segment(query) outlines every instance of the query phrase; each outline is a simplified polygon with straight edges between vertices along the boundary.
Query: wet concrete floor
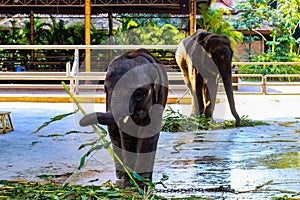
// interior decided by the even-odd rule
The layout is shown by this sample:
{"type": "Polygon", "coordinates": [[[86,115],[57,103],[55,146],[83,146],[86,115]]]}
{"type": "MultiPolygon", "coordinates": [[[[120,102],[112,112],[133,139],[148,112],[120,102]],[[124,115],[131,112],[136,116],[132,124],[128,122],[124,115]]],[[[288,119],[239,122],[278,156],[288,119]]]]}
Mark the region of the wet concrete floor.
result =
{"type": "MultiPolygon", "coordinates": [[[[159,181],[163,174],[170,177],[165,183],[168,189],[183,189],[194,188],[190,193],[168,192],[160,192],[166,197],[187,197],[194,196],[233,199],[269,199],[273,196],[282,196],[286,195],[300,198],[300,96],[295,95],[289,96],[237,95],[236,99],[238,112],[242,115],[248,115],[250,119],[270,122],[269,126],[244,127],[232,129],[173,133],[161,132],[155,165],[154,181],[159,181]],[[215,188],[220,186],[230,186],[237,193],[204,192],[200,189],[215,188]]],[[[13,123],[15,130],[6,134],[0,134],[0,179],[21,179],[35,181],[43,181],[42,175],[51,175],[52,180],[61,183],[68,181],[72,183],[83,184],[100,184],[110,179],[115,182],[113,161],[105,150],[101,150],[88,159],[83,169],[78,172],[77,168],[81,158],[87,149],[77,150],[81,144],[93,141],[98,136],[83,134],[71,134],[61,137],[44,137],[53,134],[61,134],[74,130],[90,131],[90,128],[82,128],[77,125],[81,115],[77,114],[54,123],[35,134],[30,135],[36,128],[56,115],[73,111],[75,106],[70,103],[30,103],[6,102],[0,104],[0,111],[11,111],[13,123]]],[[[220,103],[216,105],[215,116],[216,120],[232,119],[227,103],[226,98],[220,97],[220,103]]],[[[106,109],[104,104],[85,104],[85,109],[89,112],[106,109]]],[[[174,109],[178,109],[187,115],[190,111],[190,105],[171,105],[174,109]]]]}

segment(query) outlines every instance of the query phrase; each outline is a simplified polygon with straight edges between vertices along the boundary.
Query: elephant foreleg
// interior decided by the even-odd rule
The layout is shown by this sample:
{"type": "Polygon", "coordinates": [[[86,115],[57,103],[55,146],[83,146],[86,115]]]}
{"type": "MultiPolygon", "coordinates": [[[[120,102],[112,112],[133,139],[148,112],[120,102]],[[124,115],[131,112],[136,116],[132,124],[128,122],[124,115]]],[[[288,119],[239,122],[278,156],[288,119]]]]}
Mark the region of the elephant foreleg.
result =
{"type": "MultiPolygon", "coordinates": [[[[204,83],[203,90],[203,96],[204,100],[203,100],[205,105],[205,109],[204,113],[206,117],[211,118],[212,118],[213,113],[215,106],[216,101],[215,101],[217,93],[217,90],[209,90],[207,85],[208,84],[204,83]],[[213,97],[214,95],[214,99],[213,97]]],[[[218,87],[218,83],[217,85],[214,87],[218,87]]]]}
{"type": "MultiPolygon", "coordinates": [[[[125,166],[130,168],[133,169],[135,168],[135,165],[137,157],[137,150],[138,138],[135,137],[128,134],[124,132],[121,133],[122,148],[123,152],[122,150],[123,163],[125,166]]],[[[128,176],[125,172],[124,175],[124,185],[126,186],[130,186],[130,181],[128,176]]]]}
{"type": "Polygon", "coordinates": [[[203,79],[200,74],[198,74],[195,68],[192,68],[191,72],[190,73],[190,79],[192,91],[191,90],[192,96],[192,115],[196,116],[204,113],[205,105],[204,106],[203,95],[203,90],[202,92],[203,84],[203,79]]]}
{"type": "Polygon", "coordinates": [[[138,134],[139,135],[138,148],[138,156],[136,164],[136,169],[139,174],[145,178],[152,180],[152,176],[153,172],[155,158],[159,136],[161,123],[162,119],[161,117],[163,113],[163,107],[159,106],[158,107],[153,106],[150,111],[149,116],[151,119],[151,123],[146,126],[141,127],[138,134]]]}
{"type": "MultiPolygon", "coordinates": [[[[123,160],[122,149],[121,139],[119,131],[119,129],[116,124],[111,126],[108,126],[108,129],[110,137],[112,144],[113,149],[117,156],[122,160],[123,160]]],[[[120,179],[124,177],[124,170],[120,163],[115,159],[114,160],[114,161],[116,169],[116,175],[118,179],[120,179]]]]}
{"type": "Polygon", "coordinates": [[[157,145],[159,137],[159,133],[157,133],[157,134],[149,138],[140,138],[138,143],[139,149],[139,153],[136,165],[136,170],[140,170],[137,172],[143,177],[152,180],[153,169],[154,167],[155,158],[157,147],[157,145]]]}

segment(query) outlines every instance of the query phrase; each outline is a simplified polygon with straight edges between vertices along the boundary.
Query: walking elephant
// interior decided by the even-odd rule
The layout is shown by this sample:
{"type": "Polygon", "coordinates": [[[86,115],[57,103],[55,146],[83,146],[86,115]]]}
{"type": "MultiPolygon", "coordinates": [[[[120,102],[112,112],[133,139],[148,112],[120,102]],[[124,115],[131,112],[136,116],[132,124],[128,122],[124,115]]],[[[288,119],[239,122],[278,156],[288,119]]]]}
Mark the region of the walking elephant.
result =
{"type": "Polygon", "coordinates": [[[240,118],[236,110],[232,86],[232,76],[231,65],[233,52],[231,47],[229,38],[227,36],[219,34],[214,34],[201,30],[200,30],[192,35],[187,37],[181,41],[176,52],[176,61],[183,74],[184,80],[192,95],[192,115],[199,115],[204,113],[208,117],[212,117],[215,105],[219,76],[221,75],[232,114],[236,120],[236,125],[240,126],[240,118]]]}
{"type": "MultiPolygon", "coordinates": [[[[161,125],[163,111],[167,102],[168,86],[167,74],[163,66],[159,64],[157,60],[144,48],[115,57],[109,64],[106,77],[104,84],[106,95],[106,112],[97,112],[89,114],[80,120],[80,125],[85,126],[98,123],[108,126],[108,130],[114,150],[124,164],[145,178],[152,180],[153,167],[161,125]]],[[[130,182],[129,178],[120,164],[115,159],[116,172],[117,178],[124,180],[124,186],[129,186],[130,182]]]]}

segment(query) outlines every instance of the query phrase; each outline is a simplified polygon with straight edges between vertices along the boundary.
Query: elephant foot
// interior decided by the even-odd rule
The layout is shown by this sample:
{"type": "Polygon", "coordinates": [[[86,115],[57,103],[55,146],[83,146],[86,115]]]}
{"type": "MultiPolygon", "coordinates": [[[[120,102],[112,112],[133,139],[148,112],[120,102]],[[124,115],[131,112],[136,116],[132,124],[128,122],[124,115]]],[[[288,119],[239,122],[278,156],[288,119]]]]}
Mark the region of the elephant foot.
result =
{"type": "Polygon", "coordinates": [[[240,127],[241,126],[240,121],[241,120],[236,120],[236,124],[235,122],[236,127],[240,127]]]}
{"type": "Polygon", "coordinates": [[[118,188],[124,188],[124,179],[117,179],[115,183],[118,188]]]}
{"type": "Polygon", "coordinates": [[[132,187],[132,185],[129,178],[127,178],[123,177],[125,178],[117,179],[115,183],[117,187],[122,188],[128,188],[132,187]]]}
{"type": "MultiPolygon", "coordinates": [[[[131,181],[129,177],[127,175],[123,177],[124,178],[118,179],[116,181],[116,185],[121,188],[127,188],[134,187],[134,186],[131,181]]],[[[139,187],[140,188],[145,191],[148,189],[148,185],[149,184],[145,183],[150,181],[142,182],[144,181],[140,181],[136,179],[135,180],[136,182],[139,187]]],[[[148,178],[147,179],[151,180],[151,177],[148,178]]],[[[151,176],[152,176],[152,174],[150,175],[151,176]]],[[[148,175],[150,174],[146,174],[148,175]]]]}
{"type": "Polygon", "coordinates": [[[137,185],[138,183],[139,187],[145,191],[147,191],[147,190],[149,186],[149,183],[151,186],[152,182],[151,184],[152,178],[152,172],[147,172],[143,173],[140,173],[138,174],[147,180],[143,181],[138,181],[137,179],[137,185]]]}
{"type": "Polygon", "coordinates": [[[125,172],[120,170],[116,170],[116,177],[119,179],[123,179],[125,177],[126,173],[125,172]]]}
{"type": "Polygon", "coordinates": [[[134,186],[133,185],[131,182],[129,177],[127,176],[125,177],[124,177],[123,181],[124,179],[123,185],[125,188],[129,188],[134,186]]]}
{"type": "Polygon", "coordinates": [[[146,172],[144,173],[139,173],[139,175],[146,179],[152,180],[152,173],[154,172],[146,172]]]}

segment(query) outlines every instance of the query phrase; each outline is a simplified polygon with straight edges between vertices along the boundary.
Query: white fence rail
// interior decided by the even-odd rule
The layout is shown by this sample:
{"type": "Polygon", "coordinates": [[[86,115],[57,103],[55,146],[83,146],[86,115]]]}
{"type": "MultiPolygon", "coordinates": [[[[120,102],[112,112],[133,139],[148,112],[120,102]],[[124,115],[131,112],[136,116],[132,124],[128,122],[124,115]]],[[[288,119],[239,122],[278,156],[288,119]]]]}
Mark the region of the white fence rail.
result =
{"type": "MultiPolygon", "coordinates": [[[[0,73],[0,80],[25,80],[39,80],[68,81],[70,82],[69,87],[75,93],[82,89],[95,88],[99,89],[103,88],[103,85],[92,85],[80,84],[80,81],[85,80],[105,80],[105,72],[79,72],[79,49],[106,49],[111,50],[118,49],[129,50],[142,48],[151,49],[176,49],[178,45],[0,45],[0,49],[47,49],[49,50],[64,49],[74,50],[74,57],[73,66],[71,67],[69,61],[66,65],[66,72],[10,72],[0,73]]],[[[255,74],[233,74],[232,77],[245,78],[256,78],[260,81],[250,82],[240,81],[236,83],[233,83],[233,86],[252,86],[261,87],[261,92],[255,92],[253,93],[265,94],[270,94],[267,89],[270,86],[300,86],[300,74],[269,75],[255,74]],[[294,82],[269,81],[272,78],[296,78],[299,80],[294,82]]],[[[63,87],[58,84],[0,84],[0,89],[7,88],[31,88],[58,89],[63,87]]],[[[233,62],[233,65],[300,65],[300,62],[233,62]]],[[[168,72],[168,77],[170,81],[183,81],[182,76],[180,72],[168,72]]],[[[186,89],[185,85],[176,84],[171,84],[170,89],[186,89]]],[[[241,92],[237,91],[234,93],[252,93],[254,92],[241,92]]],[[[298,91],[291,93],[292,94],[300,94],[298,91]]],[[[280,94],[290,94],[289,92],[285,93],[277,93],[280,94]]]]}

